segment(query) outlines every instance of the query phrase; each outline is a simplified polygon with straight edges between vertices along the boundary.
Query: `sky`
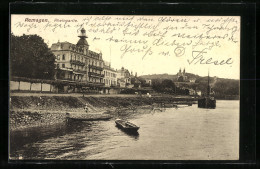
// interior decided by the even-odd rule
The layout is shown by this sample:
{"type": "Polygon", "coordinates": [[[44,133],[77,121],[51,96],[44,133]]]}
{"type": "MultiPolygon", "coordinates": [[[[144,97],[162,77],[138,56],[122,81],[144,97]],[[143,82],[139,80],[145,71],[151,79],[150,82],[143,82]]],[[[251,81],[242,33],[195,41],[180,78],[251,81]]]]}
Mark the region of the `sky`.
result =
{"type": "Polygon", "coordinates": [[[101,52],[104,60],[111,62],[111,66],[116,69],[123,67],[127,68],[130,72],[137,73],[138,76],[152,74],[175,74],[181,69],[186,69],[186,72],[196,74],[202,76],[207,76],[209,70],[211,76],[216,76],[220,78],[239,79],[240,75],[240,17],[236,16],[150,16],[122,16],[68,15],[11,15],[11,32],[15,35],[20,36],[24,34],[28,35],[32,34],[36,34],[42,37],[49,47],[54,43],[66,41],[75,44],[78,42],[81,28],[85,28],[90,51],[101,52]],[[204,38],[198,38],[199,34],[204,38]],[[214,64],[218,61],[218,65],[214,64]],[[206,62],[211,64],[205,64],[206,62]]]}

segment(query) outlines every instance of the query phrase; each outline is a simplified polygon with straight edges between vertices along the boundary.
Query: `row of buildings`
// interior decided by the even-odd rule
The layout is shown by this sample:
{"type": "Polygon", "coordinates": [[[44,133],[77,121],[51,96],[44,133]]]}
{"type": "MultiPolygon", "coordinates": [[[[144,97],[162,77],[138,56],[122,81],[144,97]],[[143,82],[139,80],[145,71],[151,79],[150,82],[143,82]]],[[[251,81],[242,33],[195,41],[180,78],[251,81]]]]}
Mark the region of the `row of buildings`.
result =
{"type": "MultiPolygon", "coordinates": [[[[86,84],[91,88],[95,88],[100,91],[104,93],[110,93],[111,89],[134,88],[141,88],[141,81],[137,78],[137,74],[133,75],[133,73],[123,67],[121,69],[117,70],[111,67],[111,63],[104,60],[101,52],[99,53],[89,50],[89,45],[86,39],[88,38],[86,32],[84,28],[82,28],[78,37],[79,37],[77,44],[73,44],[69,42],[59,42],[52,44],[51,49],[56,58],[55,63],[56,68],[55,79],[71,82],[80,82],[86,84]]],[[[183,85],[195,83],[195,79],[187,76],[185,69],[182,72],[180,69],[176,76],[177,78],[174,83],[178,88],[183,88],[183,85]]],[[[149,87],[152,83],[151,79],[145,79],[149,87]]],[[[72,86],[65,86],[66,90],[72,86]]],[[[71,88],[75,88],[75,86],[71,88]]]]}
{"type": "Polygon", "coordinates": [[[109,87],[130,88],[136,86],[136,83],[140,88],[140,83],[135,74],[135,76],[123,67],[118,70],[113,69],[110,62],[104,61],[102,57],[102,53],[99,53],[89,50],[89,45],[86,39],[87,39],[86,32],[83,27],[80,32],[79,39],[76,45],[68,42],[59,42],[52,44],[51,49],[56,58],[55,61],[56,70],[55,79],[77,82],[82,82],[87,84],[91,84],[96,87],[104,87],[111,88],[109,87]],[[130,83],[134,82],[135,84],[130,83]]]}

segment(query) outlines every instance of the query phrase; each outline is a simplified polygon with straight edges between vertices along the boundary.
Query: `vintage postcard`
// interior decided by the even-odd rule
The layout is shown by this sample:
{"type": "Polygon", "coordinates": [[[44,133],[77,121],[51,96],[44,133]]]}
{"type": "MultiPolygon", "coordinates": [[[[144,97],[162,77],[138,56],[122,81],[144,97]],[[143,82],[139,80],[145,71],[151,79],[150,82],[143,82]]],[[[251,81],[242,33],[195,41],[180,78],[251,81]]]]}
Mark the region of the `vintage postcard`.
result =
{"type": "Polygon", "coordinates": [[[11,14],[10,44],[10,90],[9,131],[9,160],[16,160],[193,160],[239,160],[239,122],[240,112],[239,107],[240,93],[240,16],[188,16],[132,15],[23,15],[11,14]]]}

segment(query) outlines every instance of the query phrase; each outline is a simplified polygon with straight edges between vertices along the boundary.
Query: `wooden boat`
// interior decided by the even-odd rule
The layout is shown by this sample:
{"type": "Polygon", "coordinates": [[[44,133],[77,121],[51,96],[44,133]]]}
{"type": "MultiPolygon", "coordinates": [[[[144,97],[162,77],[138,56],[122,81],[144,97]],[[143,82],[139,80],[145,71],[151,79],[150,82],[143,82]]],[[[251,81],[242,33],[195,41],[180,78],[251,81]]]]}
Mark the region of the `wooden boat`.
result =
{"type": "Polygon", "coordinates": [[[66,117],[67,121],[97,121],[108,120],[112,118],[112,116],[107,114],[91,113],[66,113],[66,117]]]}
{"type": "Polygon", "coordinates": [[[141,127],[139,127],[134,124],[124,120],[120,119],[116,119],[115,122],[117,126],[118,127],[126,131],[133,132],[137,132],[137,130],[141,127]]]}
{"type": "Polygon", "coordinates": [[[105,117],[91,118],[87,118],[73,117],[67,117],[67,121],[105,121],[110,119],[113,117],[105,117]]]}

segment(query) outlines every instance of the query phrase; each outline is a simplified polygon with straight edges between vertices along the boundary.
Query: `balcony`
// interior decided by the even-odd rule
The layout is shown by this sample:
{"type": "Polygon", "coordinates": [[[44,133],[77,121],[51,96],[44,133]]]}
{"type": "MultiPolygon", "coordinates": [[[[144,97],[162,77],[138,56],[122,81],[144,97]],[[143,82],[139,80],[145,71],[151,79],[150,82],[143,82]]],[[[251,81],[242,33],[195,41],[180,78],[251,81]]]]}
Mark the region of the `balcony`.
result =
{"type": "Polygon", "coordinates": [[[71,68],[63,67],[65,68],[61,67],[56,67],[55,69],[58,71],[73,71],[73,69],[71,68]]]}
{"type": "Polygon", "coordinates": [[[117,87],[117,85],[116,84],[112,84],[109,86],[113,87],[117,87]]]}
{"type": "Polygon", "coordinates": [[[90,68],[102,71],[103,69],[103,67],[99,67],[94,65],[88,65],[89,67],[90,68]]]}
{"type": "Polygon", "coordinates": [[[92,86],[96,87],[105,86],[105,84],[104,83],[96,82],[88,82],[89,85],[92,86]]]}
{"type": "Polygon", "coordinates": [[[70,63],[73,64],[83,66],[85,66],[85,63],[77,60],[70,60],[70,63]]]}
{"type": "Polygon", "coordinates": [[[73,81],[73,79],[71,78],[67,78],[57,77],[56,80],[67,81],[73,81]]]}
{"type": "Polygon", "coordinates": [[[73,72],[82,74],[86,74],[86,71],[85,70],[75,69],[74,68],[73,72]]]}
{"type": "Polygon", "coordinates": [[[96,77],[98,77],[103,78],[104,76],[104,74],[100,74],[93,72],[88,72],[89,76],[96,77]]]}

